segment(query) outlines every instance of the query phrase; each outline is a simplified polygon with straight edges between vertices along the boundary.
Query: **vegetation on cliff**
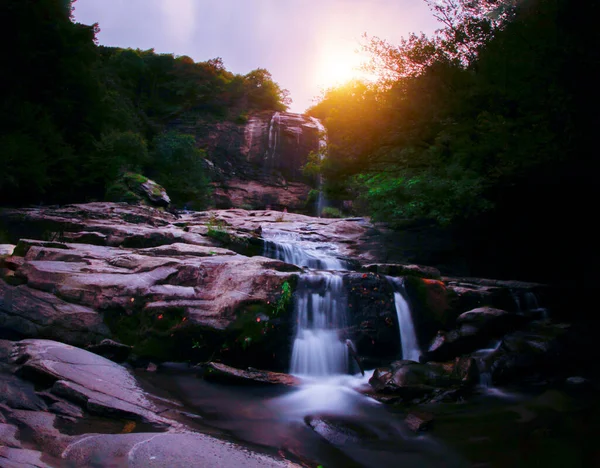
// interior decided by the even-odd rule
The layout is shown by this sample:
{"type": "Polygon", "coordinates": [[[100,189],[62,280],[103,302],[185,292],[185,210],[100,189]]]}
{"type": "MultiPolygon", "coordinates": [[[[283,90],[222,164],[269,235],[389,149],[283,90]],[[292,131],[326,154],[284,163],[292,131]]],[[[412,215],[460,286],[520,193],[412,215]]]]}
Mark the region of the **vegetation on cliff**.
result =
{"type": "Polygon", "coordinates": [[[75,23],[71,15],[73,2],[64,0],[9,0],[0,6],[2,18],[10,18],[4,32],[10,45],[1,79],[3,95],[0,117],[0,199],[3,204],[70,202],[104,198],[106,190],[126,171],[141,172],[153,178],[166,188],[175,203],[181,205],[194,201],[200,206],[208,191],[207,178],[201,152],[193,147],[189,136],[170,133],[170,122],[191,115],[211,121],[226,120],[243,121],[249,112],[259,110],[285,110],[289,102],[288,93],[276,84],[267,70],[258,68],[243,76],[228,72],[219,58],[197,63],[188,57],[137,50],[97,46],[95,42],[98,25],[87,26],[75,23]]]}

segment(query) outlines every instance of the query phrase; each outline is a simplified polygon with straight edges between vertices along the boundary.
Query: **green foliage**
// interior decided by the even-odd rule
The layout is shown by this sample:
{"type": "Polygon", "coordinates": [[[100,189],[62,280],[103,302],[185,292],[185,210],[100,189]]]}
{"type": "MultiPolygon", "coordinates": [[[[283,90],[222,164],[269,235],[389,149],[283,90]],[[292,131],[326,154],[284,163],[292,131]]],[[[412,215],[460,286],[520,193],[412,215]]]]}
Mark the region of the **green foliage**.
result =
{"type": "Polygon", "coordinates": [[[280,296],[277,301],[274,309],[272,315],[276,316],[285,311],[289,306],[291,302],[292,298],[292,288],[289,282],[285,281],[282,285],[282,291],[280,296]]]}
{"type": "Polygon", "coordinates": [[[206,222],[207,230],[207,236],[217,240],[225,243],[231,241],[231,236],[228,231],[226,223],[222,220],[218,218],[212,212],[207,223],[206,222]]]}
{"type": "Polygon", "coordinates": [[[302,168],[302,172],[305,177],[316,179],[320,175],[322,171],[323,160],[321,154],[311,151],[308,155],[306,164],[302,168]]]}
{"type": "Polygon", "coordinates": [[[173,203],[179,205],[186,205],[193,209],[202,209],[207,205],[210,192],[209,180],[206,174],[204,163],[205,153],[197,148],[194,137],[173,132],[167,132],[156,137],[153,143],[154,148],[151,154],[151,163],[149,170],[155,180],[165,188],[173,203]]]}
{"type": "Polygon", "coordinates": [[[94,151],[87,165],[87,180],[90,185],[96,185],[103,188],[106,187],[107,193],[114,191],[114,187],[119,176],[124,173],[130,171],[140,171],[149,161],[148,151],[146,142],[140,134],[129,131],[124,132],[116,131],[112,131],[101,136],[101,139],[96,143],[94,151]]]}
{"type": "Polygon", "coordinates": [[[241,346],[245,350],[253,344],[258,342],[268,337],[270,332],[276,329],[275,323],[280,316],[290,309],[293,299],[293,284],[289,281],[284,281],[281,286],[281,291],[275,301],[268,301],[266,305],[262,303],[246,306],[242,313],[240,334],[236,340],[241,346]]]}
{"type": "Polygon", "coordinates": [[[177,204],[187,203],[200,210],[206,203],[207,177],[195,160],[200,159],[184,140],[165,149],[164,136],[175,123],[201,119],[209,121],[228,119],[244,123],[250,111],[284,110],[289,103],[287,92],[279,87],[265,69],[258,69],[244,76],[228,72],[219,58],[195,63],[190,57],[156,53],[152,51],[96,46],[97,25],[86,26],[72,22],[70,1],[54,0],[34,1],[9,1],[0,3],[0,16],[10,19],[3,31],[12,41],[4,57],[6,65],[0,77],[0,88],[4,92],[0,109],[0,198],[4,204],[59,203],[101,199],[104,194],[116,195],[115,180],[125,171],[144,172],[154,177],[154,162],[163,165],[155,171],[177,204]],[[171,158],[175,160],[176,177],[171,176],[164,163],[171,158]],[[175,179],[183,174],[190,174],[179,182],[175,179]],[[150,158],[147,141],[153,150],[150,158]],[[199,184],[191,182],[198,175],[199,184]]]}
{"type": "Polygon", "coordinates": [[[594,61],[586,51],[592,46],[584,42],[568,19],[574,14],[573,6],[564,0],[539,0],[516,6],[514,2],[476,2],[443,0],[429,4],[445,26],[433,36],[411,35],[395,46],[375,37],[364,48],[374,57],[370,70],[380,74],[381,80],[374,84],[354,82],[325,92],[320,102],[308,112],[322,119],[328,129],[329,157],[320,169],[325,178],[328,198],[358,198],[356,206],[378,219],[396,223],[417,219],[433,220],[441,224],[466,221],[505,204],[507,193],[527,192],[528,181],[533,176],[551,181],[558,176],[550,176],[559,167],[569,168],[570,172],[581,173],[586,152],[575,102],[582,102],[583,94],[568,78],[568,66],[576,55],[594,61]]]}
{"type": "Polygon", "coordinates": [[[334,207],[324,207],[319,215],[324,218],[342,218],[344,217],[341,211],[338,209],[334,207]]]}
{"type": "Polygon", "coordinates": [[[244,87],[251,109],[266,109],[280,111],[285,111],[291,103],[288,91],[279,87],[277,83],[273,81],[272,76],[266,69],[258,68],[244,76],[244,87]]]}

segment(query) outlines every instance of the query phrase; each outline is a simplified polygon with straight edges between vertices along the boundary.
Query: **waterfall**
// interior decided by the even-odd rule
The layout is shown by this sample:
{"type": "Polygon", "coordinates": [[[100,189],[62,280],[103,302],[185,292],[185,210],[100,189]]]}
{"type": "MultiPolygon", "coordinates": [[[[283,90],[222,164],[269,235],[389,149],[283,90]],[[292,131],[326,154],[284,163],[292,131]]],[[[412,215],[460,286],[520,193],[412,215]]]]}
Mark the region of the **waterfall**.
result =
{"type": "MultiPolygon", "coordinates": [[[[327,149],[327,144],[326,129],[321,121],[313,117],[311,117],[312,122],[314,123],[318,130],[320,135],[319,142],[319,157],[322,162],[325,156],[327,149]]],[[[326,200],[323,191],[323,179],[321,174],[319,174],[318,179],[318,185],[319,193],[316,206],[316,214],[319,218],[323,209],[326,205],[326,200]]]]}
{"type": "Polygon", "coordinates": [[[345,270],[344,262],[335,257],[336,245],[303,239],[297,233],[266,228],[261,231],[265,240],[263,255],[297,265],[322,270],[301,275],[296,292],[295,312],[297,322],[291,357],[290,373],[307,377],[324,377],[348,373],[350,369],[348,344],[340,337],[340,332],[347,324],[346,314],[347,306],[347,299],[342,276],[331,270],[345,270]]]}
{"type": "Polygon", "coordinates": [[[501,346],[501,341],[497,341],[491,348],[481,349],[473,353],[472,355],[476,362],[479,374],[479,383],[480,387],[487,388],[493,388],[493,384],[492,377],[490,370],[486,362],[487,357],[497,350],[501,346]]]}
{"type": "Polygon", "coordinates": [[[346,324],[346,311],[347,307],[342,277],[331,273],[321,273],[304,275],[300,277],[297,293],[296,307],[297,327],[293,347],[290,373],[303,376],[322,377],[347,373],[349,369],[349,358],[348,347],[340,340],[339,332],[346,324]]]}
{"type": "Polygon", "coordinates": [[[280,121],[280,112],[274,112],[269,124],[268,137],[268,145],[266,157],[266,161],[272,170],[275,166],[275,157],[277,149],[279,143],[280,121]]]}
{"type": "Polygon", "coordinates": [[[512,290],[511,294],[516,306],[517,312],[528,312],[534,314],[540,318],[545,319],[549,318],[548,310],[545,308],[540,306],[538,298],[533,291],[516,291],[512,290]]]}
{"type": "Polygon", "coordinates": [[[332,244],[302,240],[299,235],[289,232],[263,229],[263,237],[265,240],[263,251],[265,257],[281,260],[298,266],[321,270],[347,270],[345,262],[335,257],[336,251],[336,247],[332,244]]]}
{"type": "Polygon", "coordinates": [[[394,278],[389,278],[394,288],[394,296],[395,306],[397,314],[401,345],[402,349],[402,359],[419,362],[419,358],[421,354],[415,330],[410,307],[405,297],[405,289],[402,279],[394,278]]]}

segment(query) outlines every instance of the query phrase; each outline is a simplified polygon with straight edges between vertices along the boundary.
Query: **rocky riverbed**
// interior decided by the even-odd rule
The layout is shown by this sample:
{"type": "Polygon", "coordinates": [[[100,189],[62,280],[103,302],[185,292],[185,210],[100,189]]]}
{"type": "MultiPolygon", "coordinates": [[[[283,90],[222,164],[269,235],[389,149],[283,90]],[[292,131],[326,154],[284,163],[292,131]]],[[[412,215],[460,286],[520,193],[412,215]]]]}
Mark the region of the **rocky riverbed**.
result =
{"type": "MultiPolygon", "coordinates": [[[[475,461],[501,467],[489,457],[499,439],[498,428],[512,426],[520,433],[533,424],[553,432],[559,421],[596,428],[598,412],[590,397],[597,390],[589,332],[582,325],[553,319],[552,303],[557,292],[543,285],[513,281],[447,277],[431,266],[391,263],[377,246],[378,229],[363,218],[324,219],[270,210],[248,211],[239,209],[172,213],[156,208],[123,204],[90,204],[0,211],[0,339],[0,459],[4,466],[189,466],[276,466],[286,464],[341,466],[388,466],[400,458],[417,466],[437,466],[445,456],[456,467],[475,461]],[[268,257],[271,246],[282,239],[293,239],[294,245],[317,258],[324,253],[336,259],[349,317],[338,339],[353,342],[357,357],[371,373],[328,384],[331,398],[323,407],[296,376],[287,375],[295,326],[294,306],[298,281],[310,269],[268,257]],[[219,387],[233,389],[214,403],[235,420],[227,405],[244,395],[257,395],[245,411],[238,405],[238,424],[206,421],[206,402],[195,402],[192,393],[219,387]],[[411,307],[420,360],[403,360],[394,284],[400,280],[404,297],[411,307]],[[488,417],[501,419],[497,426],[482,428],[490,442],[464,443],[455,436],[463,431],[470,442],[488,417]],[[282,430],[283,438],[251,435],[266,420],[282,430]],[[499,386],[521,396],[488,405],[499,398],[499,386]],[[425,445],[410,435],[411,430],[434,435],[425,445]],[[298,419],[288,408],[314,408],[298,419]],[[581,422],[581,411],[589,411],[591,421],[581,422]],[[402,449],[393,448],[395,439],[405,441],[402,449]],[[378,402],[375,419],[366,416],[378,402]],[[319,439],[318,451],[305,448],[319,439]],[[285,411],[272,399],[283,397],[285,411]],[[336,402],[350,411],[335,412],[336,402]],[[463,429],[453,433],[453,421],[463,429]]],[[[573,450],[577,443],[553,433],[546,440],[557,438],[573,450]]],[[[594,456],[594,449],[588,449],[581,460],[594,456]]]]}

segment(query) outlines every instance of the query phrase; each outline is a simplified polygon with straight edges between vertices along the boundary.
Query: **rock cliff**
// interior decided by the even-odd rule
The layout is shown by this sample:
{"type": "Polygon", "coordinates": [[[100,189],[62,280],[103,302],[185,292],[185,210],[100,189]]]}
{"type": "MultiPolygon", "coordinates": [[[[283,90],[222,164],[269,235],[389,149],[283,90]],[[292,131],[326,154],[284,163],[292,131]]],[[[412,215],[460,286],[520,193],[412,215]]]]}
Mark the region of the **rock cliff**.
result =
{"type": "Polygon", "coordinates": [[[270,207],[277,209],[287,208],[294,211],[307,211],[306,205],[312,181],[302,175],[302,168],[311,152],[318,152],[323,137],[321,124],[315,119],[303,115],[283,112],[260,112],[250,116],[245,124],[226,122],[213,123],[201,121],[174,122],[173,125],[180,131],[195,135],[199,147],[207,152],[207,164],[215,185],[214,202],[217,208],[242,207],[256,209],[263,209],[270,207]]]}

